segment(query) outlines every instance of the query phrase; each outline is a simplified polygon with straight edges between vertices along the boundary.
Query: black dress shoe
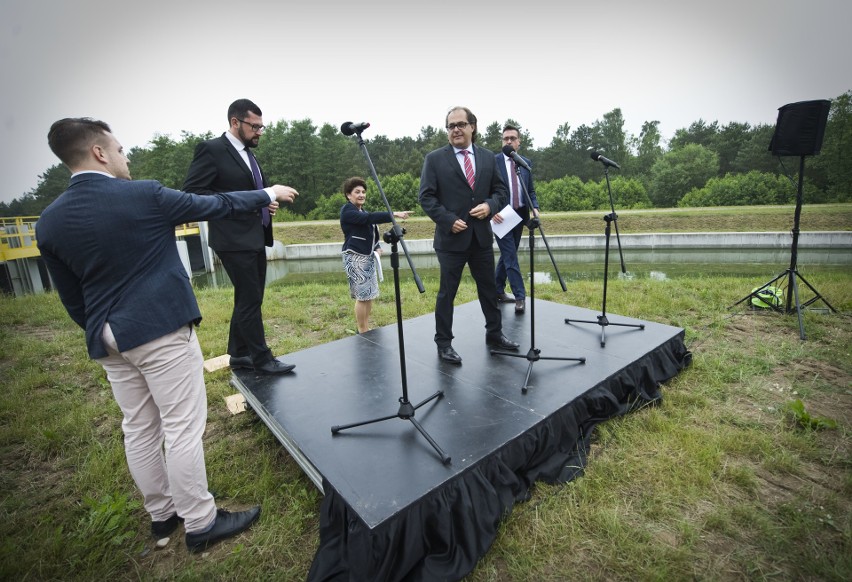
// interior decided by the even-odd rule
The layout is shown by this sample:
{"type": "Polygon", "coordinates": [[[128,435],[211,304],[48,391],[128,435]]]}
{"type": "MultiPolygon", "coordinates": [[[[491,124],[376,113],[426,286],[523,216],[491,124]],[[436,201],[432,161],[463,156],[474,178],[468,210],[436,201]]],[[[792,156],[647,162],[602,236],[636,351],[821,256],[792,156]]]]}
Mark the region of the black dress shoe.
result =
{"type": "Polygon", "coordinates": [[[229,359],[229,365],[231,369],[253,369],[253,364],[252,360],[250,356],[246,356],[238,357],[231,356],[229,359]]]}
{"type": "Polygon", "coordinates": [[[454,364],[459,365],[462,363],[462,359],[452,346],[449,346],[444,348],[438,347],[438,355],[441,360],[454,364]]]}
{"type": "Polygon", "coordinates": [[[505,293],[498,293],[497,298],[498,302],[501,303],[512,303],[516,300],[515,299],[514,297],[505,293]]]}
{"type": "Polygon", "coordinates": [[[184,521],[176,513],[166,520],[162,521],[152,521],[151,528],[152,537],[157,540],[167,537],[173,533],[177,528],[180,522],[184,521]]]}
{"type": "Polygon", "coordinates": [[[516,314],[520,314],[525,312],[525,300],[521,299],[519,299],[515,301],[515,312],[516,314]]]}
{"type": "Polygon", "coordinates": [[[290,373],[296,366],[292,364],[287,364],[276,359],[273,359],[260,366],[255,367],[255,372],[270,375],[278,375],[290,373]]]}
{"type": "Polygon", "coordinates": [[[501,333],[501,334],[493,336],[486,336],[486,344],[489,346],[507,350],[515,350],[519,348],[519,344],[512,341],[507,338],[501,333]]]}
{"type": "Polygon", "coordinates": [[[186,533],[185,542],[188,550],[193,553],[201,551],[218,542],[241,533],[250,527],[258,518],[260,514],[260,505],[245,511],[232,513],[223,509],[217,509],[217,514],[213,526],[208,531],[201,533],[186,533]]]}

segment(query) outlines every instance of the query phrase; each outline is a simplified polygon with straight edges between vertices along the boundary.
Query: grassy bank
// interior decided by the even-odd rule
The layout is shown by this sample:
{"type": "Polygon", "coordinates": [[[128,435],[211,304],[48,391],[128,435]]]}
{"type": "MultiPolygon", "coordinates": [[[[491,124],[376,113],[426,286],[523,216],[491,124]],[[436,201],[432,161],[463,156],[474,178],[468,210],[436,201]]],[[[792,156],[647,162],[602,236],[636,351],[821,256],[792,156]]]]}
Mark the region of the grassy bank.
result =
{"type": "MultiPolygon", "coordinates": [[[[727,277],[609,282],[608,312],[684,327],[694,363],[664,387],[662,404],[603,424],[596,433],[585,476],[565,485],[536,485],[531,501],[516,506],[500,527],[498,539],[473,572],[469,581],[610,580],[847,580],[852,578],[852,356],[852,273],[808,273],[808,279],[841,313],[805,313],[806,342],[799,339],[796,317],[726,308],[761,282],[762,278],[727,277]],[[834,429],[803,428],[806,418],[837,421],[834,429]],[[800,398],[805,414],[789,412],[787,406],[800,398]]],[[[0,299],[0,369],[5,387],[0,393],[0,580],[304,580],[318,542],[318,512],[321,496],[264,424],[251,412],[231,417],[222,400],[232,392],[227,369],[208,374],[209,420],[205,440],[210,486],[222,506],[239,509],[254,503],[263,503],[264,515],[253,530],[202,555],[188,555],[181,540],[173,539],[165,549],[154,550],[148,537],[149,525],[123,456],[120,416],[101,367],[87,359],[82,333],[68,318],[54,294],[0,299]]],[[[272,349],[282,355],[350,335],[355,321],[346,283],[279,284],[269,288],[263,311],[272,349]]],[[[204,319],[199,334],[206,358],[224,354],[232,299],[230,289],[197,291],[204,319]]],[[[538,298],[597,309],[600,299],[600,281],[569,281],[567,294],[556,284],[536,284],[538,298]]],[[[438,280],[425,277],[426,294],[406,283],[401,291],[405,318],[432,312],[438,280]]],[[[386,280],[373,312],[374,326],[394,324],[393,282],[386,280]]],[[[476,291],[466,278],[457,301],[474,301],[476,291]]]]}
{"type": "MultiPolygon", "coordinates": [[[[687,209],[617,210],[619,231],[625,234],[663,232],[780,232],[789,231],[793,228],[794,206],[752,206],[687,209]]],[[[313,221],[309,222],[281,222],[275,224],[275,237],[286,244],[311,243],[343,241],[338,221],[313,221]]],[[[591,211],[593,212],[543,213],[542,227],[546,235],[571,234],[602,234],[605,226],[603,218],[607,211],[591,211]]],[[[852,204],[803,205],[800,223],[800,231],[852,230],[852,204]]],[[[435,224],[418,209],[419,214],[402,223],[406,231],[406,239],[432,239],[435,224]]]]}

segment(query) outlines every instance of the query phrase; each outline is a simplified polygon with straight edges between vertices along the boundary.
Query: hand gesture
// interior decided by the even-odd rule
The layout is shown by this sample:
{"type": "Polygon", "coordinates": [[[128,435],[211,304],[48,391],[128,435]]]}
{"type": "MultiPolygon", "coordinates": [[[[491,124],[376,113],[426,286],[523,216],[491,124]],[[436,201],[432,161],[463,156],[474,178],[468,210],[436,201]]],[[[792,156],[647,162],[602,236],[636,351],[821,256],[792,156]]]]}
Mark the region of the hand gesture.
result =
{"type": "Polygon", "coordinates": [[[275,194],[277,202],[283,202],[292,203],[298,195],[298,192],[294,189],[288,186],[280,185],[277,184],[272,186],[272,188],[275,194]]]}

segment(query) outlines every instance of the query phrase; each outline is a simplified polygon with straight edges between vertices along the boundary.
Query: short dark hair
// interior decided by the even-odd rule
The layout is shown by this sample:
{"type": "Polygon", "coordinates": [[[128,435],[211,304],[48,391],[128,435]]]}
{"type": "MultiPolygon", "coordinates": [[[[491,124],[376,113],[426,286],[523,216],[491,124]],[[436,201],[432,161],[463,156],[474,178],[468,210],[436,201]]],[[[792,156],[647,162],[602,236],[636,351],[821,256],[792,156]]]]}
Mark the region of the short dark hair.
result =
{"type": "Polygon", "coordinates": [[[344,196],[348,197],[348,196],[356,187],[360,186],[367,190],[367,185],[366,181],[362,178],[358,176],[354,176],[347,179],[343,182],[342,189],[344,196]]]}
{"type": "Polygon", "coordinates": [[[449,109],[445,117],[445,122],[444,127],[446,128],[448,121],[449,115],[454,111],[461,110],[465,112],[466,116],[467,122],[473,126],[473,131],[471,141],[474,142],[476,141],[477,133],[477,119],[475,115],[469,108],[461,106],[455,106],[449,109]]]}
{"type": "Polygon", "coordinates": [[[238,99],[231,104],[228,109],[227,118],[230,125],[230,119],[235,117],[239,119],[243,118],[250,112],[258,116],[262,116],[262,112],[258,106],[255,103],[248,99],[238,99]]]}
{"type": "Polygon", "coordinates": [[[517,133],[520,138],[520,130],[517,126],[510,124],[507,123],[502,129],[502,133],[504,133],[507,131],[513,131],[517,132],[517,133]]]}
{"type": "Polygon", "coordinates": [[[64,164],[70,168],[74,167],[84,160],[89,147],[99,140],[104,134],[112,133],[108,123],[86,117],[81,118],[64,118],[53,123],[48,134],[48,143],[51,150],[64,164]]]}

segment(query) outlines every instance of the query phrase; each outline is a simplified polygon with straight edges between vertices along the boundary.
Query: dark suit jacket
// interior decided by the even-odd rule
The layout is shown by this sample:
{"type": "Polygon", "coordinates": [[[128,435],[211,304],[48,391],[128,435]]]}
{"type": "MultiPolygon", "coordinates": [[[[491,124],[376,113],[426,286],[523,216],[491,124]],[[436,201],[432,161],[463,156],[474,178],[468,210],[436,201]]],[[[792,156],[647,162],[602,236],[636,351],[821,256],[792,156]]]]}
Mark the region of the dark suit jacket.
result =
{"type": "Polygon", "coordinates": [[[174,227],[181,223],[225,217],[237,212],[247,214],[270,203],[268,193],[258,190],[210,196],[197,196],[166,188],[158,182],[121,180],[96,173],[82,173],[72,178],[68,189],[44,210],[36,225],[37,243],[54,285],[70,317],[85,330],[88,353],[92,359],[107,356],[102,340],[103,325],[109,321],[120,351],[125,351],[153,340],[201,318],[189,278],[177,252],[174,227]]]}
{"type": "Polygon", "coordinates": [[[363,212],[358,210],[354,204],[348,202],[340,209],[340,224],[345,238],[342,249],[343,251],[352,250],[363,255],[370,255],[378,245],[379,239],[378,229],[375,224],[391,222],[391,217],[389,212],[363,212]]]}
{"type": "MultiPolygon", "coordinates": [[[[532,179],[531,172],[519,165],[520,172],[519,181],[520,179],[518,195],[525,205],[520,207],[516,210],[526,224],[530,216],[530,211],[523,193],[525,187],[532,201],[534,209],[539,207],[532,179]]],[[[511,178],[507,172],[504,153],[495,154],[495,161],[501,177],[504,181],[508,194],[508,203],[511,203],[511,178]]],[[[520,156],[528,165],[532,166],[530,160],[523,156],[520,156]]]]}
{"type": "MultiPolygon", "coordinates": [[[[201,194],[252,190],[256,187],[252,173],[240,154],[224,135],[198,144],[185,181],[183,185],[182,191],[201,194]]],[[[226,219],[209,221],[209,246],[216,251],[229,251],[256,250],[273,244],[272,224],[263,228],[259,209],[249,212],[239,212],[226,219]]],[[[261,173],[264,188],[269,186],[265,176],[261,173]]]]}
{"type": "Polygon", "coordinates": [[[455,251],[464,251],[469,248],[474,237],[479,247],[492,247],[494,239],[489,219],[481,220],[470,217],[469,212],[474,206],[487,201],[492,214],[500,211],[507,203],[508,194],[504,183],[497,171],[493,152],[472,144],[475,157],[475,189],[471,191],[452,146],[448,145],[430,152],[425,158],[421,174],[419,201],[424,210],[436,224],[433,245],[436,250],[455,251]],[[452,226],[457,218],[467,222],[468,228],[457,234],[451,233],[452,226]]]}

